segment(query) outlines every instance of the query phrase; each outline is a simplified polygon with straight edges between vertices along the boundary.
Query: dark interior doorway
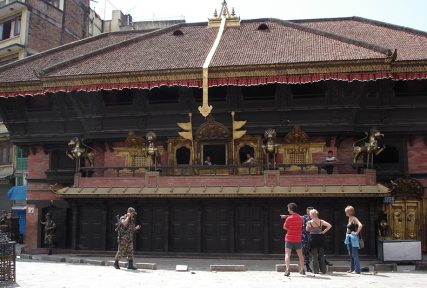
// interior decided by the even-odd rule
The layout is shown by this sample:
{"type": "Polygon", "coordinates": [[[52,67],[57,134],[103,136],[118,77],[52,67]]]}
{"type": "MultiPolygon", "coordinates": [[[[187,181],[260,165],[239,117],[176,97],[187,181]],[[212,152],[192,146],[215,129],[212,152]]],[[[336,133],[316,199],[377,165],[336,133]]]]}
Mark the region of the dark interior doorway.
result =
{"type": "Polygon", "coordinates": [[[211,161],[213,166],[214,165],[226,165],[226,148],[225,144],[205,144],[203,147],[203,163],[207,157],[208,156],[210,156],[211,161]]]}

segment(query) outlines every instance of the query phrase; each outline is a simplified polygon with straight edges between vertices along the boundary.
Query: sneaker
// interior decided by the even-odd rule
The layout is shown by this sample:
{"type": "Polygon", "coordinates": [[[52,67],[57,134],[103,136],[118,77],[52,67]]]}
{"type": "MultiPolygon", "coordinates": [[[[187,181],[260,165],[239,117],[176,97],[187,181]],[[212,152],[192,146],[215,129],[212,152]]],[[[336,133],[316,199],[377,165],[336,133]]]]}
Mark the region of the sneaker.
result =
{"type": "Polygon", "coordinates": [[[290,276],[290,271],[288,270],[286,270],[284,275],[286,276],[290,276]]]}
{"type": "Polygon", "coordinates": [[[299,274],[304,275],[306,275],[305,270],[303,269],[301,269],[299,273],[299,274]]]}

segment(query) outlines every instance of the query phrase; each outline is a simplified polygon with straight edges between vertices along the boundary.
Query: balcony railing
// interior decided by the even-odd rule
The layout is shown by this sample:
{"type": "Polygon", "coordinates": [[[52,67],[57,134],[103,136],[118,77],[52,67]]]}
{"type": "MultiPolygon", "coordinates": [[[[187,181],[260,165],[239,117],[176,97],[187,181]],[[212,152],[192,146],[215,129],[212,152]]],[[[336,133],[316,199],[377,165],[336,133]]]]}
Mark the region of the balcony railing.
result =
{"type": "MultiPolygon", "coordinates": [[[[158,171],[161,176],[205,176],[212,175],[216,176],[227,175],[262,175],[265,170],[273,170],[264,165],[180,165],[175,166],[162,166],[155,169],[152,167],[133,167],[127,166],[105,167],[85,167],[80,169],[82,177],[103,177],[143,176],[148,171],[158,171]]],[[[363,173],[363,164],[357,164],[355,165],[347,163],[307,163],[303,164],[284,164],[278,165],[274,168],[284,175],[307,174],[327,174],[327,171],[333,171],[329,174],[359,174],[363,173]]]]}
{"type": "Polygon", "coordinates": [[[17,158],[16,161],[16,170],[19,171],[24,171],[28,170],[28,158],[17,158]]]}
{"type": "Polygon", "coordinates": [[[27,1],[23,0],[0,0],[0,9],[4,6],[11,4],[14,2],[19,2],[24,3],[27,1]]]}

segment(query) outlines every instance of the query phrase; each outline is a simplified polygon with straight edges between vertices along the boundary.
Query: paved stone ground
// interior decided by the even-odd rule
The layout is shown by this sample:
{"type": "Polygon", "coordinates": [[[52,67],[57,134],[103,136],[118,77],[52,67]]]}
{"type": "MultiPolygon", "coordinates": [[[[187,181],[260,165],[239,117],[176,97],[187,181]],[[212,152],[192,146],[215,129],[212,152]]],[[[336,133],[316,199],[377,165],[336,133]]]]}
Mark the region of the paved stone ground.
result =
{"type": "MultiPolygon", "coordinates": [[[[367,288],[397,287],[400,285],[406,288],[426,287],[427,273],[399,269],[400,272],[380,273],[376,274],[368,273],[357,275],[335,272],[331,275],[314,276],[310,274],[303,276],[293,272],[290,277],[286,277],[281,273],[271,271],[270,263],[261,262],[258,266],[269,265],[270,271],[263,270],[240,272],[210,272],[205,268],[212,264],[212,260],[200,259],[196,262],[191,262],[192,268],[190,272],[177,272],[173,270],[163,269],[160,264],[159,270],[144,270],[132,271],[125,269],[117,270],[110,266],[101,266],[85,264],[52,263],[28,261],[17,261],[17,284],[9,287],[34,288],[70,288],[74,287],[85,288],[106,288],[110,287],[114,288],[129,287],[160,288],[164,287],[183,288],[201,287],[205,288],[222,287],[230,288],[291,287],[305,287],[356,288],[360,287],[367,288]]],[[[256,267],[251,263],[260,261],[251,260],[246,263],[248,267],[256,267]]],[[[181,259],[181,263],[186,262],[181,259]]],[[[169,259],[161,259],[166,261],[169,259]]]]}

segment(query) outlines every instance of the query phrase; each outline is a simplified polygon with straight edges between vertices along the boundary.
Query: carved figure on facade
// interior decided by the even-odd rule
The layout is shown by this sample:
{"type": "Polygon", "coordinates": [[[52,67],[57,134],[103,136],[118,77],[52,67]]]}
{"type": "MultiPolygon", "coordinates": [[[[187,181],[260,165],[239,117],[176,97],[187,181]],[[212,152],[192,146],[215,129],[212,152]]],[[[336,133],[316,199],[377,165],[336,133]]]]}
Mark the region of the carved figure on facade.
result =
{"type": "Polygon", "coordinates": [[[365,137],[356,141],[353,145],[353,152],[354,156],[353,160],[353,164],[356,164],[362,155],[366,155],[366,168],[371,169],[373,168],[373,159],[374,155],[379,155],[385,148],[385,146],[381,144],[382,139],[384,138],[384,134],[380,133],[374,126],[369,133],[365,131],[365,137]]]}
{"type": "Polygon", "coordinates": [[[94,163],[96,155],[95,149],[85,144],[83,140],[81,140],[77,137],[73,137],[68,143],[68,148],[66,152],[66,155],[71,159],[76,161],[76,173],[80,168],[81,162],[81,159],[86,160],[89,162],[90,167],[94,167],[94,163]]]}
{"type": "Polygon", "coordinates": [[[262,147],[266,156],[267,165],[267,169],[276,169],[276,157],[278,149],[278,145],[275,142],[275,141],[277,137],[277,133],[275,129],[269,128],[271,129],[267,129],[264,133],[265,143],[262,147]]]}

